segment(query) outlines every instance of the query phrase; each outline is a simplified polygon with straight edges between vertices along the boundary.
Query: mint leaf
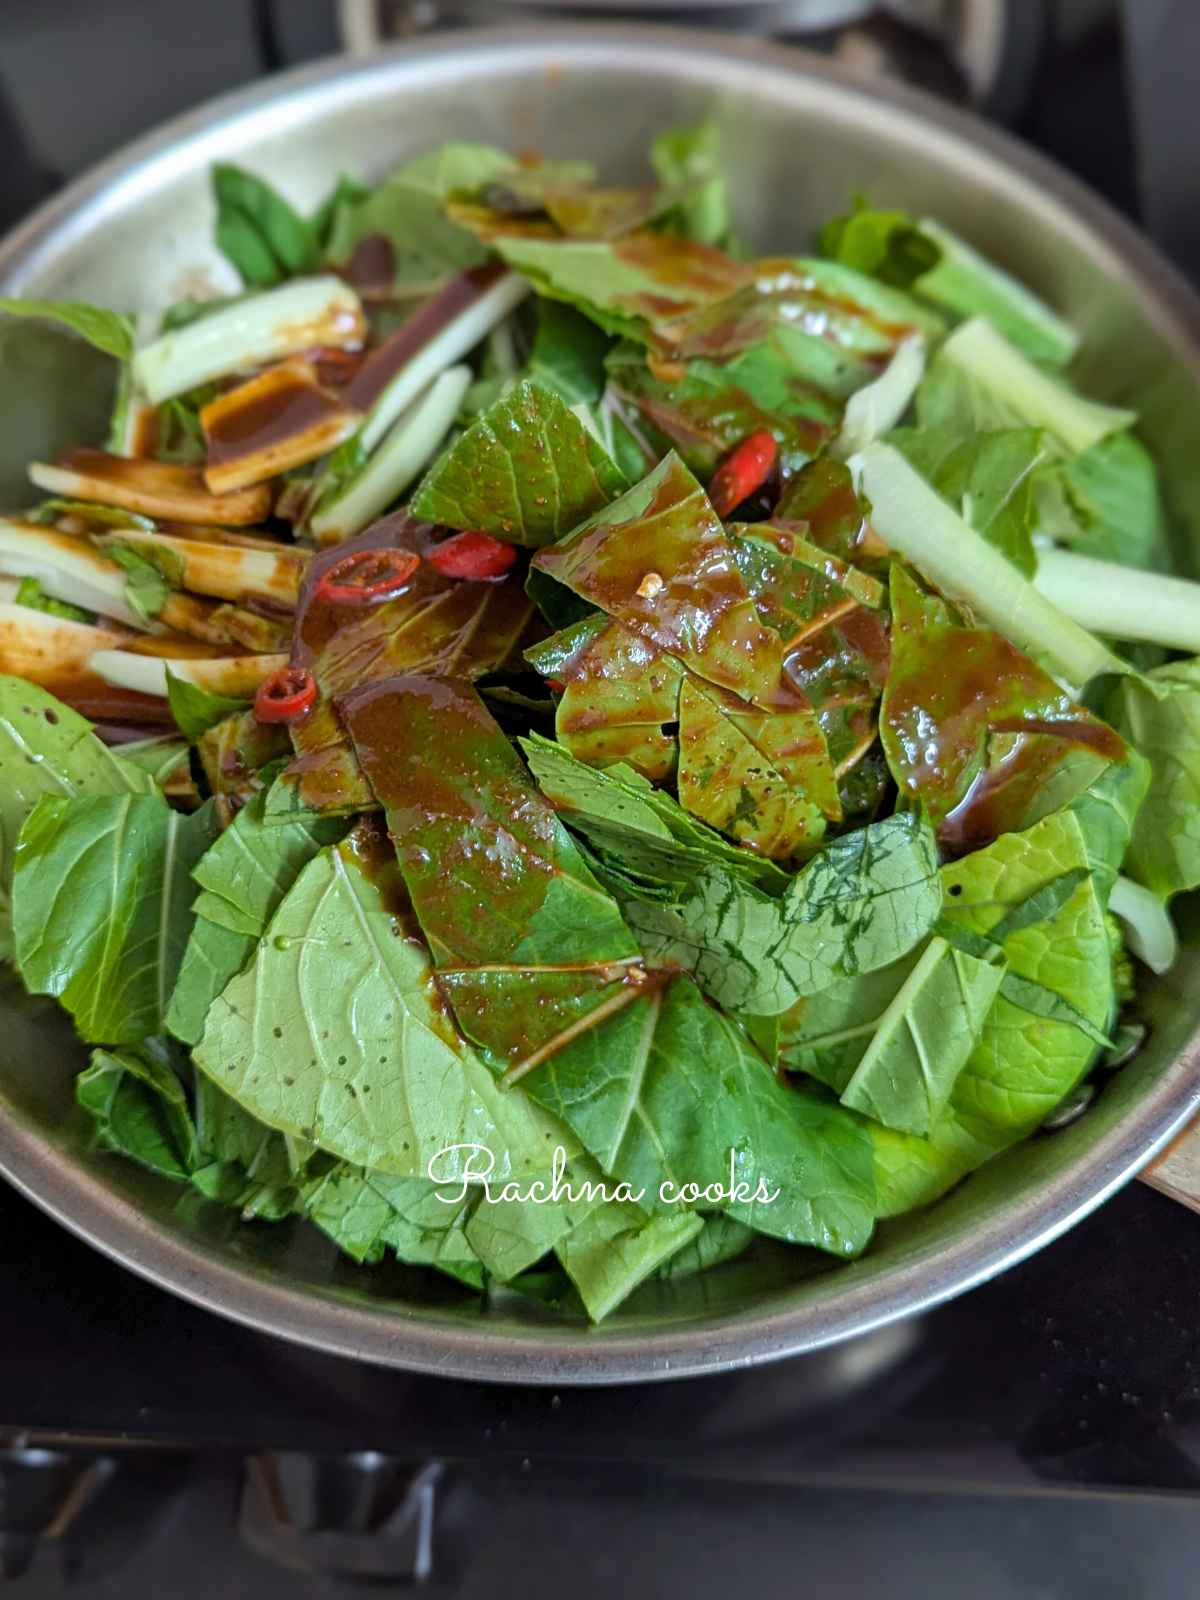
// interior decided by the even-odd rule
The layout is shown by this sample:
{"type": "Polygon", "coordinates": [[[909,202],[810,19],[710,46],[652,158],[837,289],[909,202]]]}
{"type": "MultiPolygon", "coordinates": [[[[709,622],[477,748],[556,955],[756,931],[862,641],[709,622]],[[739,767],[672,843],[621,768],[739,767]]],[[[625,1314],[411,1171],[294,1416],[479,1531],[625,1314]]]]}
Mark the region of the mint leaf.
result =
{"type": "Polygon", "coordinates": [[[552,542],[625,490],[626,482],[618,468],[555,390],[526,378],[480,415],[434,464],[411,499],[411,514],[452,528],[481,530],[509,542],[534,547],[552,542]]]}
{"type": "Polygon", "coordinates": [[[217,210],[215,237],[218,248],[238,271],[249,288],[265,288],[315,269],[319,262],[318,239],[310,226],[272,186],[248,171],[228,163],[215,163],[211,170],[212,191],[217,210]]]}
{"type": "Polygon", "coordinates": [[[174,674],[167,668],[167,694],[172,717],[180,731],[189,741],[195,741],[226,718],[240,714],[248,708],[248,701],[231,698],[209,691],[174,674]]]}
{"type": "Polygon", "coordinates": [[[0,312],[11,316],[35,318],[58,322],[68,327],[95,348],[126,363],[132,358],[134,346],[134,320],[127,315],[79,301],[62,301],[0,297],[0,312]]]}

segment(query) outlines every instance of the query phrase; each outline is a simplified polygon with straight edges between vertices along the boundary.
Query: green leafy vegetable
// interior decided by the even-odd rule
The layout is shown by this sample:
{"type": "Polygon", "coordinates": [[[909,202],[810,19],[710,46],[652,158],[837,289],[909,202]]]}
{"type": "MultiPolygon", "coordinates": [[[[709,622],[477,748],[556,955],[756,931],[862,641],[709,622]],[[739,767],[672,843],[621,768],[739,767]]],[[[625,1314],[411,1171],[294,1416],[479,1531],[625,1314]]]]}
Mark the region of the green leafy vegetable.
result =
{"type": "Polygon", "coordinates": [[[965,627],[954,619],[945,603],[921,591],[899,564],[893,566],[891,584],[893,622],[891,664],[880,715],[881,738],[890,769],[902,793],[919,799],[929,810],[943,842],[961,854],[1018,824],[1032,790],[1046,782],[1054,767],[1082,745],[1113,761],[1122,759],[1125,747],[1109,728],[1072,700],[1049,675],[992,630],[965,627]]]}
{"type": "Polygon", "coordinates": [[[978,959],[934,937],[875,1026],[870,1043],[841,1094],[842,1102],[887,1127],[924,1136],[943,1110],[958,1075],[981,1036],[984,1021],[1004,977],[1004,964],[978,959]]]}
{"type": "Polygon", "coordinates": [[[716,1204],[757,1231],[845,1256],[859,1252],[869,1236],[873,1206],[868,1138],[860,1124],[840,1108],[783,1086],[733,1022],[706,1003],[692,981],[680,976],[555,1053],[524,1080],[531,1095],[568,1125],[605,1171],[643,1192],[641,1203],[663,1216],[676,1212],[681,1190],[695,1203],[716,1204]]]}
{"type": "Polygon", "coordinates": [[[126,762],[96,738],[88,721],[41,688],[12,676],[0,676],[0,954],[11,954],[10,911],[14,853],[20,829],[39,799],[47,795],[76,799],[89,796],[149,793],[154,783],[136,764],[126,762]]]}
{"type": "Polygon", "coordinates": [[[438,1174],[447,1181],[461,1177],[470,1160],[461,1147],[483,1145],[493,1154],[497,1179],[544,1169],[561,1134],[516,1091],[505,1093],[455,1033],[435,989],[427,954],[411,929],[398,922],[369,862],[379,858],[363,833],[321,851],[304,867],[277,909],[248,969],[234,978],[212,1005],[202,1039],[194,1052],[196,1064],[261,1123],[315,1143],[352,1164],[403,1177],[427,1178],[429,1161],[455,1146],[438,1174]]]}
{"type": "Polygon", "coordinates": [[[483,1287],[483,1268],[467,1238],[465,1225],[475,1205],[472,1198],[454,1205],[426,1179],[397,1177],[340,1165],[306,1185],[301,1199],[308,1217],[354,1259],[361,1262],[379,1262],[389,1249],[405,1263],[434,1267],[472,1288],[483,1287]]]}
{"type": "Polygon", "coordinates": [[[1154,460],[1135,435],[1126,429],[1111,434],[1078,456],[1051,464],[1038,472],[1034,485],[1038,531],[1085,554],[1134,567],[1165,571],[1171,566],[1168,534],[1154,460]]]}
{"type": "Polygon", "coordinates": [[[168,701],[173,719],[186,738],[193,741],[225,719],[245,711],[248,703],[211,692],[172,673],[168,667],[167,672],[168,701]]]}
{"type": "Polygon", "coordinates": [[[801,701],[772,713],[761,712],[689,675],[681,682],[678,706],[679,739],[678,788],[681,804],[694,815],[774,860],[809,855],[825,833],[826,816],[841,817],[834,772],[816,713],[801,701]]]}
{"type": "MultiPolygon", "coordinates": [[[[835,430],[841,413],[838,396],[822,387],[822,380],[836,382],[823,359],[809,360],[811,350],[828,351],[823,341],[813,340],[801,347],[802,361],[797,361],[794,342],[785,349],[782,339],[751,346],[723,364],[698,358],[685,363],[681,375],[662,376],[650,367],[641,348],[629,340],[619,344],[608,357],[607,366],[615,393],[639,412],[642,425],[677,451],[688,467],[707,478],[723,457],[753,431],[770,431],[780,447],[780,470],[787,476],[811,458],[835,430]]],[[[871,377],[869,371],[854,376],[863,383],[871,377]]]]}
{"type": "Polygon", "coordinates": [[[470,233],[446,216],[444,203],[454,192],[478,190],[482,185],[511,174],[517,165],[510,155],[488,146],[454,141],[406,164],[356,202],[351,201],[339,207],[330,229],[327,250],[334,262],[348,260],[358,242],[375,234],[388,240],[393,250],[396,288],[413,292],[431,289],[447,273],[483,264],[487,252],[470,233]]]}
{"type": "Polygon", "coordinates": [[[1100,674],[1129,672],[1127,664],[1042,595],[1006,559],[957,515],[893,447],[878,441],[868,447],[852,463],[873,506],[872,521],[881,538],[899,554],[914,562],[948,600],[967,604],[984,621],[995,627],[1019,648],[1035,656],[1051,673],[1081,687],[1100,674]]]}
{"type": "Polygon", "coordinates": [[[608,1205],[590,1215],[559,1242],[556,1253],[593,1320],[600,1321],[638,1285],[690,1243],[694,1242],[704,1227],[704,1220],[690,1211],[647,1219],[634,1206],[608,1205]]]}
{"type": "Polygon", "coordinates": [[[114,1051],[93,1050],[90,1065],[76,1080],[76,1100],[93,1119],[100,1147],[124,1155],[157,1173],[175,1179],[187,1179],[197,1162],[197,1140],[184,1088],[173,1065],[171,1054],[163,1041],[150,1038],[138,1046],[114,1051]]]}
{"type": "Polygon", "coordinates": [[[601,399],[605,384],[605,358],[611,342],[596,325],[566,305],[539,299],[537,303],[537,325],[528,365],[528,375],[532,380],[556,391],[569,407],[579,404],[594,405],[601,399]]]}
{"type": "Polygon", "coordinates": [[[705,244],[727,248],[731,229],[730,201],[722,159],[720,131],[714,122],[707,121],[697,126],[670,130],[660,135],[651,146],[650,157],[654,171],[664,185],[678,192],[679,197],[675,203],[680,229],[686,236],[705,244]]]}
{"type": "Polygon", "coordinates": [[[713,999],[728,1009],[760,1016],[782,1014],[800,997],[815,995],[839,978],[868,972],[896,961],[928,934],[939,914],[941,897],[932,832],[914,815],[899,815],[829,842],[777,899],[733,880],[716,868],[699,871],[685,891],[668,897],[639,894],[636,880],[628,880],[621,898],[626,919],[649,958],[682,964],[713,999]]]}
{"type": "Polygon", "coordinates": [[[120,540],[113,540],[105,546],[104,554],[118,563],[126,572],[125,599],[136,614],[147,624],[155,621],[170,597],[173,587],[159,567],[147,557],[142,549],[120,540]]]}
{"type": "Polygon", "coordinates": [[[1042,434],[1037,429],[1012,429],[964,436],[946,428],[897,429],[887,439],[960,515],[964,520],[1028,576],[1037,568],[1031,534],[1042,525],[1036,494],[1040,472],[1049,458],[1042,434]]]}
{"type": "Polygon", "coordinates": [[[554,541],[627,488],[623,475],[555,390],[532,380],[523,380],[490,407],[438,459],[416,491],[409,506],[413,515],[454,528],[481,530],[509,542],[535,547],[554,541]]]}
{"type": "Polygon", "coordinates": [[[565,585],[704,678],[751,701],[761,698],[769,705],[778,694],[782,664],[781,642],[764,627],[736,569],[727,535],[700,486],[673,453],[644,480],[556,544],[542,548],[534,559],[535,568],[565,585]]]}
{"type": "Polygon", "coordinates": [[[1151,778],[1145,801],[1133,829],[1127,861],[1128,874],[1165,898],[1200,885],[1200,660],[1184,660],[1154,670],[1145,680],[1131,679],[1119,687],[1113,702],[1113,716],[1119,729],[1150,762],[1151,778]]]}
{"type": "Polygon", "coordinates": [[[192,1045],[200,1040],[211,1004],[233,978],[247,966],[273,915],[302,869],[321,847],[338,841],[347,825],[340,820],[300,816],[283,825],[263,823],[266,795],[261,791],[244,806],[196,865],[191,875],[201,891],[192,904],[196,919],[184,955],[165,1022],[172,1035],[192,1045]]]}
{"type": "Polygon", "coordinates": [[[982,432],[1027,427],[1042,429],[1067,455],[1076,455],[1093,447],[1110,434],[1128,428],[1136,419],[1136,413],[1086,400],[1036,366],[982,318],[975,318],[959,327],[939,348],[917,392],[917,414],[920,427],[945,427],[982,432]]]}
{"type": "Polygon", "coordinates": [[[211,841],[211,806],[184,818],[156,794],[101,795],[75,800],[46,796],[39,800],[22,826],[15,855],[12,914],[15,957],[23,978],[30,991],[55,995],[74,1018],[80,1035],[89,1042],[132,1045],[161,1031],[191,926],[189,872],[211,841]]]}
{"type": "Polygon", "coordinates": [[[215,234],[217,245],[250,288],[268,288],[288,278],[314,270],[319,263],[319,240],[313,229],[274,188],[250,172],[231,164],[215,163],[211,171],[213,195],[217,211],[215,234]]]}
{"type": "Polygon", "coordinates": [[[14,317],[30,317],[62,323],[98,350],[126,363],[132,358],[134,346],[134,326],[132,318],[124,314],[82,302],[0,297],[0,312],[14,317]]]}
{"type": "Polygon", "coordinates": [[[584,1157],[562,1166],[559,1186],[555,1187],[555,1169],[522,1186],[525,1192],[536,1195],[532,1200],[505,1200],[498,1194],[481,1196],[465,1229],[467,1239],[487,1270],[502,1281],[511,1281],[536,1263],[601,1206],[605,1206],[602,1172],[584,1157]],[[542,1183],[541,1191],[534,1188],[536,1182],[542,1183]]]}
{"type": "Polygon", "coordinates": [[[1051,366],[1066,366],[1079,346],[1075,331],[1018,281],[986,259],[955,234],[932,219],[917,220],[900,211],[875,210],[860,204],[849,214],[833,219],[820,232],[821,249],[843,264],[909,290],[962,317],[984,316],[1007,338],[1032,359],[1051,366]]]}

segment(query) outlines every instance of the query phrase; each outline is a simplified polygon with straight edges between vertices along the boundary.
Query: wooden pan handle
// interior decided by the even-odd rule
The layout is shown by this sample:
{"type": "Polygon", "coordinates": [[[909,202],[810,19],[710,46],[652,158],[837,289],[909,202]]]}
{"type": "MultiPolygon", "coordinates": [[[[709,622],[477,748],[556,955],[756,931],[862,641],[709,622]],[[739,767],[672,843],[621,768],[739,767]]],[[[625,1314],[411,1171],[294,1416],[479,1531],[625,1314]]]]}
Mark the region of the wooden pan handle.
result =
{"type": "Polygon", "coordinates": [[[1200,1212],[1200,1118],[1183,1130],[1155,1159],[1139,1176],[1143,1182],[1196,1211],[1200,1212]]]}

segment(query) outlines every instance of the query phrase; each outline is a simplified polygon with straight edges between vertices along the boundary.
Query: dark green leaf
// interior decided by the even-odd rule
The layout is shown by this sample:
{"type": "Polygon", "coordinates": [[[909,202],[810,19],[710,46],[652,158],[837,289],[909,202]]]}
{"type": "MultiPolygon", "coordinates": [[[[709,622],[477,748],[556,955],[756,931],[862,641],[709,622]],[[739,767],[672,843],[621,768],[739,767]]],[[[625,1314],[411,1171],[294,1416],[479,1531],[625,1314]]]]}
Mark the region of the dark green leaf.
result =
{"type": "Polygon", "coordinates": [[[411,499],[411,514],[452,528],[481,530],[508,542],[535,547],[554,541],[627,488],[624,477],[593,436],[554,389],[530,380],[523,380],[483,413],[437,460],[411,499]]]}
{"type": "Polygon", "coordinates": [[[238,715],[247,709],[248,702],[216,694],[175,675],[167,668],[168,701],[172,716],[181,733],[192,742],[227,718],[238,715]]]}
{"type": "Polygon", "coordinates": [[[312,228],[276,190],[255,175],[231,164],[215,163],[210,171],[217,214],[215,230],[216,244],[250,287],[264,288],[314,269],[319,260],[319,246],[312,228]]]}
{"type": "Polygon", "coordinates": [[[185,1091],[172,1063],[171,1052],[163,1040],[147,1039],[142,1045],[114,1051],[93,1050],[89,1067],[76,1079],[76,1099],[94,1120],[100,1146],[125,1156],[162,1175],[176,1179],[187,1179],[199,1161],[199,1150],[185,1091]]]}
{"type": "Polygon", "coordinates": [[[130,316],[83,302],[0,297],[0,312],[11,316],[36,318],[62,323],[100,351],[125,363],[131,359],[134,346],[134,324],[130,316]]]}

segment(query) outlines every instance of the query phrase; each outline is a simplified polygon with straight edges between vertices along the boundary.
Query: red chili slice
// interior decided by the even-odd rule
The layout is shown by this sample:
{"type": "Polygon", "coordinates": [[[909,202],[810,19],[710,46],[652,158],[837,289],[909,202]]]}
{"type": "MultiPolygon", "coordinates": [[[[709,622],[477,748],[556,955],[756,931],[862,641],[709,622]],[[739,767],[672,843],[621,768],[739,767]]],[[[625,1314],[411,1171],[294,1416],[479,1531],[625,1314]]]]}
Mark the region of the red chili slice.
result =
{"type": "Polygon", "coordinates": [[[508,571],[516,560],[516,548],[479,531],[465,531],[452,536],[427,553],[426,559],[442,576],[477,580],[498,577],[508,571]]]}
{"type": "Polygon", "coordinates": [[[276,670],[259,685],[254,702],[254,715],[257,722],[275,724],[295,722],[308,713],[317,698],[317,687],[313,674],[308,670],[286,666],[276,670]]]}
{"type": "Polygon", "coordinates": [[[313,598],[332,604],[363,606],[375,604],[392,598],[404,588],[420,564],[420,558],[412,552],[389,548],[359,550],[337,561],[318,579],[313,598]]]}
{"type": "Polygon", "coordinates": [[[770,432],[763,430],[749,435],[728,455],[715,472],[709,486],[709,499],[716,513],[724,520],[740,504],[764,484],[774,466],[778,453],[777,442],[770,432]]]}

